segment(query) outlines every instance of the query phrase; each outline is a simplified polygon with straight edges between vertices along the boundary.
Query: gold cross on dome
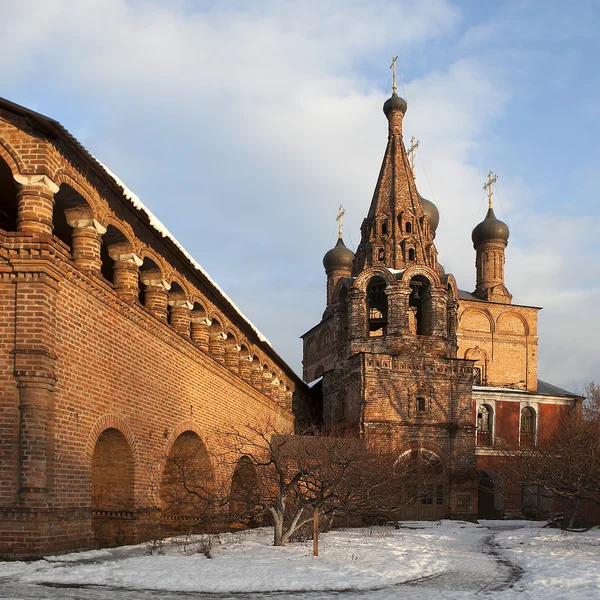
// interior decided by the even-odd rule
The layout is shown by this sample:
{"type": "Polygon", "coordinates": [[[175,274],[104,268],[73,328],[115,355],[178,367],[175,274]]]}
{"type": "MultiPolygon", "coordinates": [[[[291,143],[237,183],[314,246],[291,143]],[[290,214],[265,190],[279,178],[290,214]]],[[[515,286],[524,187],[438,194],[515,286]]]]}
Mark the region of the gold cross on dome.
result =
{"type": "Polygon", "coordinates": [[[341,239],[342,237],[342,231],[343,217],[345,213],[345,211],[342,205],[340,204],[338,212],[336,219],[338,222],[338,238],[341,239]]]}
{"type": "Polygon", "coordinates": [[[389,68],[392,70],[392,89],[393,93],[396,93],[397,89],[396,80],[396,63],[398,58],[397,54],[396,56],[393,56],[391,64],[389,68]]]}
{"type": "Polygon", "coordinates": [[[484,190],[487,190],[488,194],[488,203],[490,210],[493,206],[493,185],[498,179],[497,175],[494,175],[490,169],[488,174],[488,178],[486,182],[483,187],[484,190]]]}
{"type": "Polygon", "coordinates": [[[420,140],[416,140],[414,136],[412,136],[410,142],[411,140],[411,144],[407,152],[409,158],[412,172],[414,178],[414,169],[416,149],[420,146],[420,140]]]}

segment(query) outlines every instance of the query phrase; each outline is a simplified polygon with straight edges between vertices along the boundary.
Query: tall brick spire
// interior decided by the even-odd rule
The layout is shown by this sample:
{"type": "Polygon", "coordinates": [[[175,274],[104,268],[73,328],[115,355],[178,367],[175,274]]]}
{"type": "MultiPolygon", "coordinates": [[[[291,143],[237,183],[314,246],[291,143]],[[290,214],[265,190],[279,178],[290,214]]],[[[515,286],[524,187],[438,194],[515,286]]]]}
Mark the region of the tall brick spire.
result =
{"type": "Polygon", "coordinates": [[[427,219],[417,190],[402,136],[402,122],[407,106],[406,101],[395,93],[384,103],[383,109],[389,124],[388,142],[378,180],[368,214],[361,227],[361,239],[354,263],[353,275],[356,276],[366,268],[378,264],[395,269],[404,269],[413,264],[423,264],[437,270],[437,251],[433,243],[434,233],[427,219]]]}

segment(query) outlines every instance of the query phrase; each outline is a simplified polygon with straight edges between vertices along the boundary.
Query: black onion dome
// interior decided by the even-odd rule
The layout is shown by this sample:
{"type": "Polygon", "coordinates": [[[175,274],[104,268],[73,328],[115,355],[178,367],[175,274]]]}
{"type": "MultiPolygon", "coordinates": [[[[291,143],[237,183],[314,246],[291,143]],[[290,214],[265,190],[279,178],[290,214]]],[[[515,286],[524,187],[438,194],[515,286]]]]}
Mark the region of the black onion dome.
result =
{"type": "Polygon", "coordinates": [[[394,92],[390,98],[386,100],[383,106],[383,111],[387,118],[393,110],[400,110],[405,115],[407,108],[407,104],[405,100],[399,96],[394,92]]]}
{"type": "Polygon", "coordinates": [[[325,255],[323,259],[323,264],[326,271],[329,271],[343,269],[350,270],[352,269],[353,261],[355,256],[353,252],[346,247],[341,237],[339,238],[334,248],[330,249],[325,255]]]}
{"type": "Polygon", "coordinates": [[[439,223],[439,212],[437,208],[434,203],[424,198],[419,194],[419,198],[421,203],[424,214],[427,219],[429,223],[430,229],[435,233],[438,227],[439,223]]]}
{"type": "Polygon", "coordinates": [[[509,230],[507,225],[503,222],[496,218],[493,208],[489,208],[485,219],[474,228],[472,234],[472,241],[475,246],[487,242],[485,241],[498,240],[507,242],[509,237],[509,230]]]}

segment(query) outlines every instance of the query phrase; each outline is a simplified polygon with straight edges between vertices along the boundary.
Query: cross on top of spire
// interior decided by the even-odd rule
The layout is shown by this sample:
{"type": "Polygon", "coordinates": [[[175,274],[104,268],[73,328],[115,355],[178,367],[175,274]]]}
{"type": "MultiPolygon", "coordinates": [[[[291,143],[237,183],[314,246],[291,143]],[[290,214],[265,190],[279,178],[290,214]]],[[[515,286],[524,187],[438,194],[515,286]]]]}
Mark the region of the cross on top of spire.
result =
{"type": "Polygon", "coordinates": [[[392,70],[392,92],[395,93],[397,92],[396,75],[396,64],[398,57],[399,56],[395,55],[397,56],[393,56],[391,64],[389,68],[392,70]]]}
{"type": "Polygon", "coordinates": [[[338,212],[336,219],[338,222],[338,239],[342,239],[342,233],[343,217],[345,213],[345,210],[341,204],[340,204],[338,212]]]}
{"type": "Polygon", "coordinates": [[[497,175],[493,174],[491,169],[488,174],[488,178],[486,182],[483,187],[485,191],[487,188],[488,196],[488,204],[490,209],[494,208],[493,207],[493,185],[498,179],[497,175]]]}
{"type": "Polygon", "coordinates": [[[413,135],[410,140],[411,144],[407,152],[410,162],[412,172],[414,178],[414,173],[415,159],[416,149],[420,146],[420,141],[416,140],[413,135]]]}

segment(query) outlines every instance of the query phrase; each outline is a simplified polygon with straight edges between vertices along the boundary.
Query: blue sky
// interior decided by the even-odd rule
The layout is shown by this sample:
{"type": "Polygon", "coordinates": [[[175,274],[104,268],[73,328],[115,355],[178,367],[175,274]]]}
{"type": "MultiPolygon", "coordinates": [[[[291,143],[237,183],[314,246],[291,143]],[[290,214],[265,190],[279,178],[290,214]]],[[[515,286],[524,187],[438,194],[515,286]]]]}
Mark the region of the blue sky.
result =
{"type": "Polygon", "coordinates": [[[474,255],[469,231],[484,216],[481,187],[488,169],[498,173],[499,213],[511,226],[505,280],[517,303],[545,306],[540,315],[540,377],[559,385],[581,388],[583,382],[600,378],[600,267],[598,189],[600,93],[600,2],[450,0],[254,2],[6,0],[0,30],[0,95],[59,120],[96,156],[118,174],[210,273],[299,373],[301,357],[300,335],[317,322],[324,308],[325,279],[321,261],[334,233],[336,208],[341,202],[347,209],[345,238],[348,244],[358,244],[360,223],[367,211],[385,147],[387,131],[381,105],[390,92],[389,58],[397,53],[408,110],[405,121],[405,140],[413,135],[421,141],[416,173],[421,194],[437,202],[442,217],[436,241],[444,267],[455,274],[462,289],[474,287],[474,255]]]}

